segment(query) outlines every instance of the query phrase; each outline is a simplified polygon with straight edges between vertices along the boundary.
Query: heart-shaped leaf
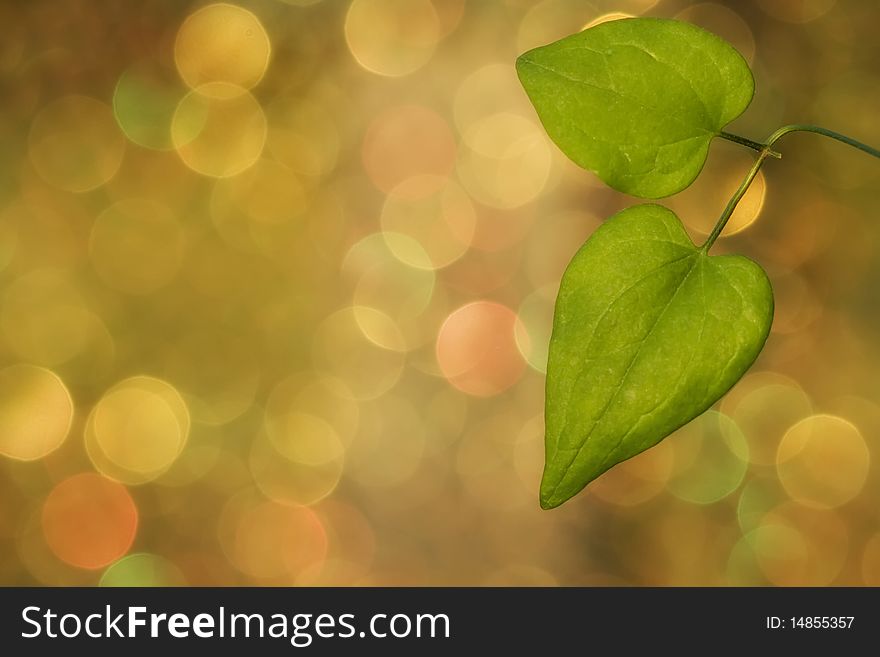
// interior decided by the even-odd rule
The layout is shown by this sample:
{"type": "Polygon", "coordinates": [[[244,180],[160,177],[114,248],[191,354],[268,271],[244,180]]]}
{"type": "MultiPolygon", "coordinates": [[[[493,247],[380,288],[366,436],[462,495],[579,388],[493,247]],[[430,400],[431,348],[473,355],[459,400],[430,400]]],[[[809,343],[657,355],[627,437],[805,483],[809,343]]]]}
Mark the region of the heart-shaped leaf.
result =
{"type": "Polygon", "coordinates": [[[517,61],[518,75],[548,134],[569,158],[597,175],[614,189],[644,198],[659,198],[679,192],[693,182],[706,160],[710,140],[748,107],[754,92],[754,82],[748,64],[732,46],[707,31],[687,23],[653,18],[633,18],[604,23],[521,55],[517,61]]]}
{"type": "Polygon", "coordinates": [[[733,386],[755,360],[768,336],[773,314],[773,294],[767,275],[756,263],[740,255],[710,256],[693,245],[676,214],[660,206],[648,203],[624,210],[604,223],[577,252],[564,274],[556,306],[546,382],[546,463],[540,491],[541,506],[548,509],[563,503],[612,466],[651,447],[708,408],[733,386]]]}

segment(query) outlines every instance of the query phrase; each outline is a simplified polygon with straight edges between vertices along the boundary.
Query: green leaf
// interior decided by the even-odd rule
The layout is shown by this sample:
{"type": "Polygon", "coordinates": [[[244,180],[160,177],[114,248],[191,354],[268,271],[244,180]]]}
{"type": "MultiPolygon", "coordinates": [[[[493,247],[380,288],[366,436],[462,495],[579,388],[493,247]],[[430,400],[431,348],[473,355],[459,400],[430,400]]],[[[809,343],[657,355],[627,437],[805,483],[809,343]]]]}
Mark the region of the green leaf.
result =
{"type": "Polygon", "coordinates": [[[660,198],[680,191],[692,183],[704,165],[711,139],[748,107],[754,92],[754,82],[748,64],[734,48],[717,36],[685,22],[650,18],[633,18],[604,23],[521,55],[517,61],[518,75],[548,134],[569,158],[597,175],[614,189],[644,198],[660,198]]]}
{"type": "Polygon", "coordinates": [[[648,203],[624,210],[604,223],[577,252],[564,274],[556,306],[546,382],[546,463],[539,496],[543,508],[561,505],[609,468],[647,449],[701,413],[728,391],[756,359],[768,335],[773,313],[772,289],[765,273],[756,263],[740,255],[709,256],[692,244],[676,214],[660,206],[648,203]]]}

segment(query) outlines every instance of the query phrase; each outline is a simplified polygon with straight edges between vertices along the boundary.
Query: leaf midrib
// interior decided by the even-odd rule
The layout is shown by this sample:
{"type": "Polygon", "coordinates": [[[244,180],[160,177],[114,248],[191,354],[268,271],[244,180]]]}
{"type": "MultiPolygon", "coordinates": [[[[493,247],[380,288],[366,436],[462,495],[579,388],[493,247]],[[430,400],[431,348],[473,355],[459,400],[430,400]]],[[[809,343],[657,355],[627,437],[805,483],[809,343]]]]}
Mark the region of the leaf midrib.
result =
{"type": "Polygon", "coordinates": [[[623,94],[613,89],[590,83],[582,79],[565,74],[558,70],[538,62],[524,55],[520,58],[521,62],[528,64],[568,81],[608,93],[632,104],[647,112],[664,116],[670,123],[674,124],[692,134],[692,138],[703,136],[715,137],[718,133],[717,129],[710,129],[696,124],[683,122],[666,110],[647,105],[641,101],[623,94]]]}
{"type": "MultiPolygon", "coordinates": [[[[570,472],[572,467],[588,444],[589,439],[621,391],[634,365],[638,359],[644,346],[671,306],[681,289],[703,257],[699,252],[695,251],[694,253],[679,259],[665,263],[669,265],[691,257],[695,259],[679,283],[654,322],[642,338],[619,383],[601,411],[600,411],[579,447],[575,451],[573,456],[563,470],[547,499],[552,500],[570,472]]],[[[560,451],[557,437],[553,459],[560,451]]],[[[568,418],[562,428],[560,434],[565,432],[569,425],[568,418]]],[[[616,450],[623,438],[610,450],[609,454],[616,450]]],[[[653,272],[659,271],[662,267],[653,272]]]]}

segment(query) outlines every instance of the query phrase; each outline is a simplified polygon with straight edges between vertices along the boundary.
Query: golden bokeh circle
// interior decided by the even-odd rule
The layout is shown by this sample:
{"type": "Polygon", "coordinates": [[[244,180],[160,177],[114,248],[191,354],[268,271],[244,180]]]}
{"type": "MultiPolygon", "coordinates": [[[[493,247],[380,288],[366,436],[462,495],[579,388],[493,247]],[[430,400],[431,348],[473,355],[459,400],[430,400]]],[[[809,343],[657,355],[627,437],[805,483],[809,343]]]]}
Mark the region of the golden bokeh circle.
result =
{"type": "Polygon", "coordinates": [[[16,364],[0,370],[0,454],[15,460],[28,461],[42,458],[57,449],[65,440],[70,430],[74,413],[74,405],[67,389],[59,377],[48,369],[26,364],[16,364]]]}
{"type": "Polygon", "coordinates": [[[251,445],[248,464],[252,479],[264,496],[280,504],[295,506],[311,506],[330,495],[336,488],[342,475],[347,456],[345,448],[329,423],[315,416],[308,416],[310,422],[303,420],[305,414],[294,414],[287,415],[298,419],[298,426],[289,423],[283,427],[276,421],[266,425],[273,428],[274,438],[269,437],[266,431],[260,432],[254,439],[251,445]],[[305,431],[312,432],[306,436],[305,431]]]}
{"type": "Polygon", "coordinates": [[[779,445],[777,453],[777,473],[784,488],[791,498],[805,505],[820,508],[834,508],[846,503],[858,495],[865,485],[870,465],[870,453],[861,432],[848,420],[833,415],[817,414],[804,419],[793,425],[786,433],[779,445]]]}
{"type": "Polygon", "coordinates": [[[255,164],[263,151],[267,133],[267,121],[260,103],[246,90],[227,83],[208,83],[187,94],[180,102],[175,111],[171,127],[173,144],[182,161],[194,171],[209,177],[222,178],[237,175],[255,164]]]}
{"type": "Polygon", "coordinates": [[[111,108],[106,104],[90,97],[79,95],[69,95],[56,100],[44,107],[32,122],[28,138],[28,150],[31,162],[38,173],[48,183],[63,190],[73,192],[86,192],[105,184],[115,175],[121,165],[125,149],[125,137],[118,127],[111,108]]]}
{"type": "Polygon", "coordinates": [[[441,24],[436,10],[431,0],[353,0],[349,6],[345,21],[345,38],[352,56],[367,71],[386,76],[399,77],[415,72],[429,61],[441,36],[441,24]]]}
{"type": "Polygon", "coordinates": [[[750,462],[760,466],[775,466],[778,446],[786,431],[796,422],[812,413],[813,407],[809,397],[795,380],[774,372],[757,372],[746,375],[722,400],[719,409],[735,421],[748,440],[750,462]]]}
{"type": "Polygon", "coordinates": [[[237,95],[241,89],[249,89],[258,84],[267,70],[271,54],[271,43],[263,25],[253,13],[242,7],[226,3],[219,3],[203,6],[188,16],[178,30],[174,47],[174,56],[177,68],[182,78],[189,87],[213,95],[237,95]],[[236,86],[202,86],[214,82],[224,82],[236,86]]]}
{"type": "Polygon", "coordinates": [[[136,376],[121,381],[105,393],[92,410],[86,422],[85,433],[87,452],[98,470],[109,477],[130,485],[140,484],[156,479],[168,470],[184,449],[189,436],[190,418],[185,402],[174,387],[162,380],[146,376],[136,376]]]}
{"type": "MultiPolygon", "coordinates": [[[[398,381],[404,369],[404,356],[400,349],[390,348],[396,344],[385,345],[365,334],[360,325],[358,307],[348,307],[333,313],[320,324],[315,336],[313,353],[316,367],[321,372],[341,380],[354,398],[360,400],[373,399],[389,391],[398,381]]],[[[386,329],[394,321],[386,315],[382,323],[386,328],[385,335],[394,335],[386,329]]],[[[375,317],[380,311],[371,308],[366,315],[375,317]]],[[[363,313],[360,318],[363,322],[363,313]]]]}
{"type": "Polygon", "coordinates": [[[457,165],[457,171],[463,185],[475,199],[488,206],[505,210],[514,209],[536,199],[546,186],[550,178],[553,156],[548,140],[540,128],[531,121],[519,115],[508,112],[501,112],[480,120],[465,133],[464,138],[467,147],[462,149],[457,165]]]}
{"type": "Polygon", "coordinates": [[[388,245],[394,255],[410,266],[437,269],[445,267],[461,257],[469,248],[475,232],[477,217],[475,208],[469,196],[456,183],[442,179],[438,183],[435,176],[416,176],[405,180],[392,190],[384,203],[381,216],[381,222],[388,245]],[[417,241],[428,257],[427,263],[410,249],[401,248],[400,239],[388,239],[387,235],[404,235],[417,241]]]}

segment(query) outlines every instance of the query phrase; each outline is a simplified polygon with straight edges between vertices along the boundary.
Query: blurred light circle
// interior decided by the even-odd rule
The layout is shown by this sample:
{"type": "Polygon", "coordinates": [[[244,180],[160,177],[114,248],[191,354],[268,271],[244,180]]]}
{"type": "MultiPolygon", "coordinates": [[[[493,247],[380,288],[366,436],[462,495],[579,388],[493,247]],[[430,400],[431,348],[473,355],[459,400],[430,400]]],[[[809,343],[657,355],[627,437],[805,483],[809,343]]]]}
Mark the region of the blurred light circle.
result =
{"type": "Polygon", "coordinates": [[[232,564],[242,572],[261,581],[275,581],[282,584],[292,584],[295,578],[302,570],[326,559],[327,537],[319,518],[311,509],[300,506],[288,506],[265,500],[251,491],[245,491],[231,498],[222,511],[218,529],[221,545],[232,564]]]}
{"type": "Polygon", "coordinates": [[[155,291],[171,281],[179,269],[184,253],[184,233],[176,218],[168,208],[152,200],[132,199],[118,202],[103,211],[94,221],[89,243],[89,252],[94,268],[107,285],[115,289],[133,294],[147,294],[155,291]]]}
{"type": "Polygon", "coordinates": [[[773,333],[790,334],[802,331],[816,321],[822,314],[824,310],[822,302],[817,296],[813,285],[803,276],[795,271],[779,271],[773,273],[772,281],[775,300],[775,308],[772,327],[773,333]]]}
{"type": "Polygon", "coordinates": [[[74,406],[67,388],[56,374],[44,368],[19,363],[0,370],[0,454],[13,459],[27,461],[42,458],[57,449],[65,440],[70,430],[74,412],[74,406]]]}
{"type": "MultiPolygon", "coordinates": [[[[522,88],[518,79],[514,63],[510,62],[498,62],[484,65],[470,73],[458,86],[453,101],[453,119],[458,132],[466,138],[475,136],[471,129],[480,121],[495,114],[511,111],[517,100],[522,100],[522,88]]],[[[524,107],[524,113],[529,108],[524,107]]]]}
{"type": "Polygon", "coordinates": [[[457,171],[465,188],[477,200],[491,207],[506,209],[517,208],[535,199],[545,187],[550,177],[552,161],[552,152],[544,134],[533,122],[521,116],[506,111],[480,120],[465,133],[465,140],[468,145],[460,154],[457,165],[457,171]]]}
{"type": "Polygon", "coordinates": [[[430,0],[353,0],[349,6],[345,21],[345,36],[350,51],[357,62],[368,71],[382,75],[396,77],[413,73],[429,61],[440,39],[441,27],[437,12],[430,0]]]}
{"type": "Polygon", "coordinates": [[[446,121],[432,109],[418,105],[401,105],[386,109],[373,120],[365,132],[362,148],[362,158],[365,171],[377,188],[386,193],[410,194],[418,198],[442,189],[455,164],[456,146],[454,137],[446,121]],[[399,184],[416,175],[431,176],[422,179],[422,185],[398,188],[399,184]]]}
{"type": "Polygon", "coordinates": [[[552,331],[555,302],[555,297],[557,286],[551,284],[535,291],[528,295],[519,306],[517,315],[519,320],[516,325],[515,332],[516,342],[521,354],[531,368],[539,372],[546,374],[549,349],[549,343],[552,331]]]}
{"type": "Polygon", "coordinates": [[[642,453],[617,465],[590,484],[588,491],[605,502],[621,506],[632,506],[646,502],[663,492],[672,473],[675,459],[675,450],[669,441],[663,441],[642,453]]]}
{"type": "MultiPolygon", "coordinates": [[[[348,307],[334,313],[325,319],[317,329],[312,353],[318,370],[341,380],[354,399],[363,400],[379,397],[393,387],[401,376],[404,365],[404,357],[400,350],[387,348],[368,338],[364,333],[358,321],[358,313],[356,307],[348,307]]],[[[373,309],[372,315],[380,311],[373,309]]]]}
{"type": "Polygon", "coordinates": [[[267,417],[265,426],[268,436],[279,453],[289,460],[309,466],[318,466],[340,458],[345,449],[332,426],[325,420],[314,415],[297,411],[292,411],[279,416],[267,417]]]}
{"type": "MultiPolygon", "coordinates": [[[[369,520],[355,504],[327,498],[314,508],[327,533],[328,545],[328,555],[342,567],[337,569],[331,567],[331,573],[322,573],[321,577],[325,578],[334,571],[342,570],[345,575],[353,578],[358,574],[361,578],[368,573],[376,554],[376,534],[369,520]]],[[[350,585],[356,581],[349,581],[350,585]]]]}
{"type": "Polygon", "coordinates": [[[360,428],[347,452],[346,478],[369,488],[387,488],[402,484],[413,476],[421,461],[425,448],[425,427],[418,411],[407,398],[391,394],[365,403],[362,407],[362,418],[360,428]]]}
{"type": "Polygon", "coordinates": [[[746,533],[759,526],[767,512],[777,506],[785,497],[785,493],[781,489],[777,479],[769,480],[758,478],[752,478],[741,490],[737,504],[737,521],[742,532],[746,533]]]}
{"type": "Polygon", "coordinates": [[[779,523],[764,523],[744,535],[734,547],[728,566],[731,585],[756,585],[768,582],[777,586],[798,585],[806,574],[810,560],[809,547],[803,534],[795,527],[779,523]]]}
{"type": "Polygon", "coordinates": [[[319,419],[308,428],[314,433],[305,437],[302,427],[305,423],[300,415],[299,434],[289,432],[298,428],[288,426],[283,433],[277,422],[272,425],[276,436],[273,440],[262,431],[252,440],[248,463],[251,476],[260,491],[268,498],[283,505],[310,506],[325,498],[335,490],[342,474],[346,458],[345,449],[334,431],[327,431],[329,423],[319,419]]]}
{"type": "Polygon", "coordinates": [[[812,404],[808,396],[794,380],[774,372],[757,372],[745,376],[721,401],[721,411],[732,418],[748,440],[750,462],[762,466],[775,465],[778,445],[786,431],[796,422],[812,413],[812,404]]]}
{"type": "Polygon", "coordinates": [[[262,24],[254,14],[242,7],[226,3],[217,3],[201,7],[187,17],[178,30],[174,48],[175,63],[182,78],[192,89],[201,88],[202,93],[221,96],[236,95],[240,90],[253,88],[263,77],[268,66],[271,52],[270,40],[262,24]],[[235,86],[222,86],[203,87],[206,83],[225,82],[235,86]]]}
{"type": "Polygon", "coordinates": [[[844,504],[859,494],[864,486],[867,478],[870,460],[870,453],[860,432],[852,423],[840,417],[820,414],[803,419],[788,430],[779,445],[777,456],[777,473],[786,491],[792,499],[808,506],[820,508],[832,508],[844,504]]]}
{"type": "Polygon", "coordinates": [[[343,276],[353,284],[353,300],[355,304],[374,308],[387,315],[398,324],[419,318],[429,305],[435,289],[435,274],[431,267],[430,258],[421,244],[411,237],[398,233],[385,232],[368,235],[353,245],[343,259],[341,268],[343,276]]]}
{"type": "Polygon", "coordinates": [[[671,441],[674,448],[674,461],[673,472],[668,483],[668,490],[678,498],[696,504],[711,504],[729,495],[739,487],[748,468],[749,452],[748,443],[736,423],[727,415],[710,410],[682,427],[666,440],[671,441]]]}
{"type": "Polygon", "coordinates": [[[223,178],[236,175],[254,165],[260,157],[266,140],[267,128],[266,117],[258,101],[249,92],[225,83],[211,83],[202,86],[186,95],[177,106],[172,122],[172,138],[176,151],[184,163],[196,172],[210,177],[223,178]]]}
{"type": "Polygon", "coordinates": [[[143,147],[158,150],[170,150],[174,147],[171,138],[171,123],[176,108],[183,93],[178,84],[174,84],[169,78],[166,70],[156,65],[155,60],[145,59],[134,63],[125,70],[118,79],[113,93],[113,111],[117,122],[124,133],[132,142],[143,147]]]}
{"type": "Polygon", "coordinates": [[[121,381],[105,393],[93,409],[87,420],[85,429],[87,450],[97,469],[107,476],[130,485],[145,483],[158,477],[170,467],[184,449],[190,429],[190,420],[187,407],[180,395],[170,384],[152,377],[137,376],[121,381]]]}
{"type": "Polygon", "coordinates": [[[408,350],[404,338],[399,328],[389,316],[378,310],[367,306],[353,306],[353,310],[356,321],[364,336],[371,342],[384,349],[402,352],[408,350]]]}
{"type": "Polygon", "coordinates": [[[396,257],[412,267],[443,268],[461,257],[468,249],[473,239],[476,223],[476,212],[469,196],[454,182],[443,179],[436,181],[434,176],[416,176],[407,179],[394,188],[387,198],[382,209],[381,222],[388,245],[396,257]],[[420,257],[414,257],[413,249],[401,248],[401,239],[387,239],[389,235],[404,235],[418,242],[428,257],[427,263],[420,257]],[[429,190],[425,195],[420,192],[425,189],[429,190]]]}
{"type": "Polygon", "coordinates": [[[349,444],[357,429],[359,418],[359,406],[352,398],[352,394],[341,380],[328,376],[324,376],[309,372],[301,372],[287,377],[275,385],[267,398],[265,406],[266,423],[284,422],[289,414],[303,414],[319,418],[330,424],[335,434],[345,445],[349,444]]]}
{"type": "Polygon", "coordinates": [[[787,549],[784,541],[778,541],[770,537],[764,547],[765,551],[771,555],[769,559],[758,553],[758,561],[770,582],[779,586],[826,586],[832,583],[840,573],[849,556],[849,539],[847,524],[833,511],[810,508],[796,502],[787,501],[769,511],[762,520],[762,527],[784,528],[790,537],[789,542],[804,544],[791,550],[787,549]],[[796,535],[800,540],[793,540],[796,535]]]}
{"type": "MultiPolygon", "coordinates": [[[[727,158],[721,159],[710,158],[702,172],[699,181],[680,194],[671,199],[669,205],[683,220],[688,226],[701,235],[708,235],[712,230],[717,220],[717,212],[707,208],[723,208],[740,184],[744,174],[753,162],[752,155],[745,149],[738,147],[734,150],[731,146],[727,158]]],[[[721,236],[728,237],[743,231],[754,223],[760,215],[766,196],[766,184],[763,172],[759,173],[736,207],[721,236]]]]}
{"type": "Polygon", "coordinates": [[[138,512],[132,499],[124,486],[93,473],[82,473],[66,479],[55,486],[45,500],[42,511],[42,527],[47,542],[54,554],[64,562],[77,567],[89,569],[102,568],[123,556],[129,549],[134,539],[138,524],[138,512]]]}
{"type": "Polygon", "coordinates": [[[186,580],[178,568],[171,562],[160,556],[147,553],[139,553],[126,556],[112,564],[104,571],[99,583],[99,587],[175,587],[186,586],[186,580]]]}
{"type": "Polygon", "coordinates": [[[751,28],[741,16],[730,8],[716,2],[701,2],[687,7],[676,15],[674,19],[685,21],[703,28],[729,42],[743,57],[749,63],[753,63],[755,52],[755,40],[751,28]]]}
{"type": "Polygon", "coordinates": [[[22,568],[22,575],[28,574],[41,584],[51,586],[91,586],[94,581],[94,571],[77,568],[73,568],[56,555],[47,542],[42,521],[42,503],[33,508],[25,510],[15,528],[15,550],[17,559],[13,561],[11,553],[6,563],[18,562],[22,568]]]}
{"type": "Polygon", "coordinates": [[[42,109],[32,122],[28,138],[30,159],[39,175],[53,186],[72,192],[86,192],[103,185],[115,175],[121,164],[125,148],[125,137],[119,130],[110,107],[104,103],[89,97],[78,95],[69,95],[54,101],[42,109]]]}
{"type": "Polygon", "coordinates": [[[571,34],[575,26],[584,24],[596,10],[594,5],[589,2],[581,2],[573,3],[568,0],[545,0],[533,4],[523,16],[520,22],[517,34],[517,52],[523,52],[558,40],[571,34]]]}
{"type": "Polygon", "coordinates": [[[626,19],[635,17],[630,13],[619,11],[615,12],[610,12],[603,14],[597,16],[584,25],[583,30],[591,28],[604,23],[614,21],[626,19]]]}
{"type": "Polygon", "coordinates": [[[821,17],[834,7],[837,0],[758,0],[758,5],[769,15],[780,20],[792,23],[806,23],[821,17]]]}
{"type": "Polygon", "coordinates": [[[501,304],[488,301],[476,301],[461,307],[448,316],[441,327],[437,338],[436,355],[443,376],[456,388],[471,395],[484,397],[498,394],[516,383],[523,374],[525,363],[517,346],[516,333],[519,320],[511,309],[501,304]]]}

